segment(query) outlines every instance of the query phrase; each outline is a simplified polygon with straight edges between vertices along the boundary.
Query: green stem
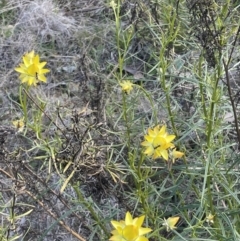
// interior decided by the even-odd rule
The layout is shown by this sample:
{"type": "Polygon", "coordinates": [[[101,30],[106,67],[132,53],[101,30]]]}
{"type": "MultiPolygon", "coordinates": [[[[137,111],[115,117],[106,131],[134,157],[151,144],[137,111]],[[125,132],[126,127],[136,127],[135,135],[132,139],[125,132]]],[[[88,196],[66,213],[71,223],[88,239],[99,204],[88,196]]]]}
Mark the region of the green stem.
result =
{"type": "Polygon", "coordinates": [[[113,8],[115,17],[116,31],[116,38],[118,53],[118,64],[120,76],[119,75],[120,80],[122,79],[123,67],[123,59],[121,51],[120,38],[121,33],[120,18],[120,7],[121,5],[120,0],[118,0],[117,7],[115,8],[113,8]]]}
{"type": "Polygon", "coordinates": [[[203,85],[202,78],[203,80],[202,75],[202,67],[203,57],[201,54],[199,61],[198,69],[199,85],[201,98],[202,108],[203,106],[203,111],[205,118],[206,120],[207,118],[207,111],[206,107],[205,98],[203,85]]]}
{"type": "Polygon", "coordinates": [[[26,124],[28,119],[27,110],[27,96],[25,92],[25,91],[29,91],[28,90],[28,87],[27,90],[25,90],[23,86],[21,85],[20,84],[19,91],[19,98],[21,107],[23,111],[24,119],[24,120],[26,124]]]}
{"type": "MultiPolygon", "coordinates": [[[[218,84],[221,77],[221,67],[220,62],[219,60],[217,66],[217,70],[214,74],[213,85],[212,84],[213,88],[211,99],[209,114],[207,117],[207,147],[208,153],[210,153],[213,147],[212,146],[212,139],[214,135],[213,131],[216,118],[216,113],[215,115],[216,110],[216,106],[218,101],[218,84]]],[[[214,209],[212,199],[212,193],[211,189],[212,181],[212,176],[210,172],[211,166],[213,165],[209,165],[215,160],[212,160],[212,155],[208,155],[207,162],[208,160],[208,167],[206,171],[207,177],[208,203],[210,206],[211,213],[214,213],[214,209]]],[[[220,54],[219,59],[220,60],[221,59],[221,55],[220,54]]]]}
{"type": "Polygon", "coordinates": [[[79,202],[80,202],[85,205],[85,206],[89,211],[96,222],[102,229],[107,236],[109,235],[109,234],[108,230],[104,227],[102,220],[100,220],[100,219],[92,207],[90,202],[86,201],[84,197],[80,191],[79,189],[79,185],[76,183],[71,186],[74,188],[74,189],[77,195],[79,202]]]}
{"type": "Polygon", "coordinates": [[[174,118],[171,107],[170,95],[169,88],[171,87],[167,87],[166,83],[166,79],[165,77],[166,73],[166,69],[167,65],[165,58],[161,53],[160,55],[160,61],[162,64],[161,73],[162,71],[160,82],[161,80],[161,85],[164,92],[166,98],[167,106],[168,115],[170,119],[171,124],[175,135],[178,136],[177,131],[174,120],[174,118]]]}
{"type": "Polygon", "coordinates": [[[122,90],[123,104],[123,116],[126,126],[127,130],[126,131],[127,144],[128,148],[130,148],[131,142],[130,143],[131,138],[130,135],[131,129],[129,125],[129,122],[127,114],[127,109],[126,96],[126,92],[125,94],[122,90]]]}

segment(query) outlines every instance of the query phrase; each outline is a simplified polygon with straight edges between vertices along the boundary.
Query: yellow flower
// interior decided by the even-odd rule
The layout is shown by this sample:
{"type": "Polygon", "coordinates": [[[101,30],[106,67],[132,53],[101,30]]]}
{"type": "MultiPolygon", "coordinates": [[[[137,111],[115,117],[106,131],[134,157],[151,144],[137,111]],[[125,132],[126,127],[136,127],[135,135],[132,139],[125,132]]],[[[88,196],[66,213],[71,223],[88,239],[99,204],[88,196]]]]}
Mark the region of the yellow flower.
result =
{"type": "Polygon", "coordinates": [[[140,144],[145,147],[146,147],[146,149],[144,153],[149,156],[152,156],[153,158],[154,159],[162,157],[166,160],[168,160],[168,151],[166,151],[170,148],[174,148],[175,147],[173,143],[170,142],[175,139],[175,135],[168,135],[168,133],[166,131],[166,126],[162,126],[161,129],[159,125],[151,129],[150,127],[148,130],[148,134],[144,136],[145,141],[144,141],[140,144]]]}
{"type": "Polygon", "coordinates": [[[110,3],[110,8],[111,6],[114,10],[117,6],[117,5],[114,0],[112,0],[110,3]]]}
{"type": "Polygon", "coordinates": [[[111,238],[108,240],[113,241],[148,241],[148,240],[144,235],[152,231],[150,228],[145,228],[141,227],[143,223],[145,216],[138,217],[133,219],[130,213],[128,212],[127,212],[125,217],[125,221],[121,220],[120,222],[116,221],[111,221],[111,223],[115,229],[111,232],[112,234],[111,238]]]}
{"type": "Polygon", "coordinates": [[[129,80],[125,80],[121,82],[120,85],[122,87],[122,91],[126,92],[128,94],[132,91],[133,87],[133,85],[129,80]]]}
{"type": "Polygon", "coordinates": [[[28,86],[34,85],[34,86],[40,81],[46,82],[46,78],[44,74],[45,74],[51,71],[49,69],[45,69],[43,68],[46,64],[48,62],[40,62],[40,60],[39,55],[35,55],[33,50],[31,52],[24,55],[23,58],[23,63],[21,63],[19,67],[15,68],[15,72],[16,71],[20,73],[20,77],[19,77],[22,83],[27,83],[28,86]]]}
{"type": "Polygon", "coordinates": [[[214,219],[215,215],[212,215],[210,212],[206,218],[206,222],[214,224],[212,223],[214,223],[214,219]]]}
{"type": "Polygon", "coordinates": [[[14,126],[18,131],[18,132],[22,132],[24,129],[24,116],[23,118],[13,121],[12,122],[12,123],[14,126]]]}
{"type": "Polygon", "coordinates": [[[179,220],[180,217],[170,217],[166,220],[164,217],[164,221],[163,225],[166,226],[167,231],[169,232],[169,231],[177,228],[175,226],[179,220]]]}
{"type": "Polygon", "coordinates": [[[185,154],[182,152],[176,151],[176,148],[174,148],[171,153],[172,158],[172,162],[175,163],[175,160],[180,158],[185,154]]]}

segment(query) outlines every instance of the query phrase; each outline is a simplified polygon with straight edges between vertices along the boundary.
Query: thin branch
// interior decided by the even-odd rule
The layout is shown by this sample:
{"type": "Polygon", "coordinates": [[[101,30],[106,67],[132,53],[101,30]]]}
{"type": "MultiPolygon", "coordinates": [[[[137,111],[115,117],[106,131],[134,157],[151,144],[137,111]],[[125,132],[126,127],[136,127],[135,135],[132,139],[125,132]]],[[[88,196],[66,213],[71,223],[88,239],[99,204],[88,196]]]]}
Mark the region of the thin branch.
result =
{"type": "Polygon", "coordinates": [[[32,101],[43,114],[51,121],[54,125],[63,135],[66,139],[67,141],[68,139],[68,138],[63,131],[53,120],[39,105],[34,99],[28,92],[28,91],[25,90],[25,88],[23,88],[24,93],[26,94],[28,98],[32,101]]]}
{"type": "Polygon", "coordinates": [[[238,149],[240,149],[240,132],[239,128],[237,115],[236,108],[232,94],[232,92],[230,84],[230,80],[229,75],[228,66],[230,62],[228,61],[227,65],[225,61],[223,58],[223,63],[226,76],[228,92],[232,108],[234,116],[234,121],[237,134],[238,144],[238,149]]]}
{"type": "Polygon", "coordinates": [[[57,221],[58,221],[59,224],[69,232],[73,235],[79,240],[82,241],[87,241],[83,238],[77,233],[73,230],[61,220],[59,220],[59,219],[51,210],[46,207],[46,205],[44,205],[44,203],[39,200],[36,196],[29,191],[25,191],[25,193],[26,193],[36,201],[45,211],[57,221]]]}

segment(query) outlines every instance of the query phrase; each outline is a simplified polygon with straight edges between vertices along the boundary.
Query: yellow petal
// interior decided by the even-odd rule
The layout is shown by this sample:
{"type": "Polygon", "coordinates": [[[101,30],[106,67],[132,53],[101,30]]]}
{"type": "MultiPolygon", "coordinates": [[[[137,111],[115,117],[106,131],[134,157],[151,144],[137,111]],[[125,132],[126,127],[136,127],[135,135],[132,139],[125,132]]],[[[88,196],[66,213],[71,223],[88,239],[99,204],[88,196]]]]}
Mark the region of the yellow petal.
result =
{"type": "Polygon", "coordinates": [[[168,161],[168,154],[167,150],[161,150],[160,152],[163,158],[167,161],[168,161]]]}
{"type": "Polygon", "coordinates": [[[39,70],[40,75],[41,74],[44,74],[50,72],[50,70],[48,69],[43,69],[39,70]]]}
{"type": "Polygon", "coordinates": [[[131,212],[127,212],[125,218],[125,224],[127,225],[131,225],[133,223],[133,219],[130,213],[131,212]]]}
{"type": "Polygon", "coordinates": [[[119,227],[122,227],[122,223],[117,221],[112,220],[111,222],[112,226],[116,229],[119,227]]]}
{"type": "Polygon", "coordinates": [[[33,50],[28,54],[29,56],[29,58],[33,58],[34,56],[34,50],[33,50]]]}
{"type": "Polygon", "coordinates": [[[148,233],[152,231],[152,229],[150,228],[140,228],[139,233],[140,236],[148,233]]]}
{"type": "Polygon", "coordinates": [[[140,145],[145,146],[151,146],[152,144],[147,141],[144,141],[140,143],[142,144],[140,145]]]}
{"type": "Polygon", "coordinates": [[[24,64],[26,67],[30,65],[31,63],[30,62],[30,58],[29,60],[28,56],[24,56],[23,59],[24,64]]]}
{"type": "Polygon", "coordinates": [[[160,130],[159,134],[162,135],[164,135],[166,132],[166,127],[167,126],[163,125],[160,130]]]}
{"type": "Polygon", "coordinates": [[[169,135],[166,137],[166,141],[169,142],[170,142],[176,138],[176,136],[174,135],[169,135]]]}
{"type": "Polygon", "coordinates": [[[176,228],[175,226],[177,223],[180,217],[170,217],[166,220],[165,218],[164,221],[163,225],[167,226],[166,227],[168,232],[169,231],[172,230],[176,228]]]}
{"type": "Polygon", "coordinates": [[[139,227],[141,227],[144,221],[145,215],[141,215],[143,216],[134,219],[133,223],[139,227]]]}
{"type": "Polygon", "coordinates": [[[16,71],[20,73],[25,73],[25,70],[19,67],[15,68],[15,70],[16,71]]]}
{"type": "Polygon", "coordinates": [[[38,77],[38,79],[44,82],[46,82],[47,79],[46,78],[43,74],[40,74],[36,77],[38,77]]]}
{"type": "Polygon", "coordinates": [[[182,158],[181,157],[185,154],[182,152],[176,151],[176,149],[174,149],[172,154],[174,159],[182,158]]]}
{"type": "Polygon", "coordinates": [[[41,64],[39,62],[40,60],[39,55],[36,55],[33,59],[33,64],[37,65],[41,64]]]}
{"type": "Polygon", "coordinates": [[[154,148],[151,146],[149,146],[144,152],[144,154],[151,156],[154,152],[154,148]]]}
{"type": "Polygon", "coordinates": [[[162,156],[162,150],[160,146],[159,148],[157,148],[154,150],[153,159],[161,158],[162,156]]]}

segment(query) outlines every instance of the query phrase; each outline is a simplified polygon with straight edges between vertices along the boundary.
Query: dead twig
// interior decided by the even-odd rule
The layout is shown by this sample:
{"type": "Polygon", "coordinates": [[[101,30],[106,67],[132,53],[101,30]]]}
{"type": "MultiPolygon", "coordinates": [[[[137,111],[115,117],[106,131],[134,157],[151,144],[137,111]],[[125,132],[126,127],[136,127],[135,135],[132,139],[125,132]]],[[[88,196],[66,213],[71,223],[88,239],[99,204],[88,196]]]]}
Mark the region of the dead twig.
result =
{"type": "Polygon", "coordinates": [[[82,241],[87,241],[83,238],[77,233],[73,230],[61,220],[59,220],[59,218],[52,212],[51,211],[51,210],[46,207],[43,202],[42,202],[33,194],[29,191],[24,192],[26,193],[36,201],[47,213],[57,221],[58,221],[59,224],[65,229],[73,235],[79,240],[82,241]]]}
{"type": "Polygon", "coordinates": [[[239,27],[234,40],[232,49],[231,50],[230,55],[227,62],[223,59],[223,64],[226,77],[227,82],[227,86],[229,97],[231,104],[234,116],[234,122],[236,130],[238,142],[238,149],[240,149],[240,132],[238,123],[238,119],[237,115],[236,108],[232,94],[232,91],[230,83],[229,70],[229,65],[231,61],[232,57],[232,55],[234,51],[236,44],[240,31],[240,25],[239,27]]]}

